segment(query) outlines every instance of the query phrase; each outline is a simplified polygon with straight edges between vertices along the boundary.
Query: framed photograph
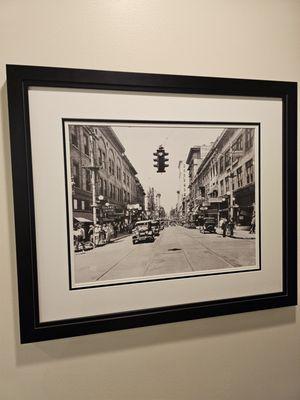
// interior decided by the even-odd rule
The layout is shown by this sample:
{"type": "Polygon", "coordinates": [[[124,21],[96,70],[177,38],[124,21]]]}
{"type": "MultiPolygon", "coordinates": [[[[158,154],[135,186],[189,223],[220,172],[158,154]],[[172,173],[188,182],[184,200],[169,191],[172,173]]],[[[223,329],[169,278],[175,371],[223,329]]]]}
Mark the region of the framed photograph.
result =
{"type": "Polygon", "coordinates": [[[20,339],[22,343],[45,340],[285,306],[297,304],[297,235],[295,222],[297,218],[297,84],[290,82],[198,77],[7,65],[7,78],[13,178],[19,297],[20,339]]]}

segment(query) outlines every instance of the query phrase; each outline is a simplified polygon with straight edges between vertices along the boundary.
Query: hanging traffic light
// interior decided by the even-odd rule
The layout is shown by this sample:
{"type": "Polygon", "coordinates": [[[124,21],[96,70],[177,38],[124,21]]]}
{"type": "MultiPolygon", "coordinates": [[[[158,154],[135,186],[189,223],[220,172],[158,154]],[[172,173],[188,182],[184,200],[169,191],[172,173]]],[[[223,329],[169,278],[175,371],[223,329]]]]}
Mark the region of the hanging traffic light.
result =
{"type": "Polygon", "coordinates": [[[154,161],[155,162],[154,167],[157,168],[157,172],[159,173],[163,173],[167,171],[164,169],[170,165],[165,163],[168,161],[169,161],[169,159],[165,157],[169,155],[169,153],[165,152],[164,148],[163,146],[159,146],[158,150],[154,153],[152,154],[155,156],[154,161]]]}

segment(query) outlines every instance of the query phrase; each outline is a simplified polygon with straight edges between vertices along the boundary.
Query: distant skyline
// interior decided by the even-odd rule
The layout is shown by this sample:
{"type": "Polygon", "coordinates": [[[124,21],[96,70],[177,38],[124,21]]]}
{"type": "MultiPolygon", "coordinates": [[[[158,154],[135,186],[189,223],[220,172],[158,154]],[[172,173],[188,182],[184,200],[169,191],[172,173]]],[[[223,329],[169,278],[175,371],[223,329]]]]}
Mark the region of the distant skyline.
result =
{"type": "Polygon", "coordinates": [[[216,140],[224,129],[219,127],[198,126],[190,125],[182,126],[156,125],[143,126],[135,124],[119,126],[110,125],[125,148],[125,153],[137,172],[137,175],[146,193],[149,187],[154,187],[161,195],[161,204],[167,213],[176,206],[177,198],[177,190],[179,190],[179,175],[178,164],[181,159],[185,164],[190,148],[194,146],[208,145],[216,140]],[[153,154],[161,144],[169,154],[169,167],[166,168],[166,172],[161,174],[154,167],[153,154]]]}

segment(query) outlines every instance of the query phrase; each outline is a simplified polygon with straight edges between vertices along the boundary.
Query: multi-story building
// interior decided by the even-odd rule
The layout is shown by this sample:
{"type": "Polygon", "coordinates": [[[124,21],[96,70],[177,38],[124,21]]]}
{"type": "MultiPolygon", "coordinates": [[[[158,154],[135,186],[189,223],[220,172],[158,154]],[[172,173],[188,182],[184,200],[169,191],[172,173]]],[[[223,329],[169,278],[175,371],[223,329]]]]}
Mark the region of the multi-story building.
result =
{"type": "Polygon", "coordinates": [[[198,190],[200,194],[199,198],[200,202],[198,209],[198,213],[215,216],[218,220],[220,217],[233,218],[236,223],[240,225],[249,225],[255,206],[255,180],[254,165],[255,157],[254,134],[254,128],[226,128],[214,143],[201,164],[198,168],[194,179],[192,183],[195,186],[194,191],[198,190]]]}
{"type": "Polygon", "coordinates": [[[149,188],[146,195],[145,206],[146,213],[148,218],[150,218],[155,219],[160,217],[161,215],[161,211],[163,208],[161,205],[161,193],[160,193],[153,187],[149,187],[149,188]]]}
{"type": "Polygon", "coordinates": [[[194,146],[190,148],[187,158],[186,163],[188,165],[187,169],[189,180],[188,191],[189,189],[189,195],[186,200],[186,209],[189,216],[195,214],[198,205],[199,193],[199,189],[195,181],[197,178],[197,171],[199,167],[202,163],[208,152],[211,146],[209,145],[201,145],[197,146],[194,146]]]}
{"type": "Polygon", "coordinates": [[[98,220],[117,220],[124,219],[126,215],[125,211],[128,204],[139,203],[142,208],[144,207],[144,192],[142,186],[137,177],[137,172],[125,154],[125,149],[112,128],[107,126],[87,125],[69,125],[69,132],[72,182],[73,184],[73,216],[93,221],[93,208],[95,206],[98,220]],[[93,192],[95,196],[93,200],[93,192]],[[96,200],[95,204],[92,203],[96,200]]]}
{"type": "Polygon", "coordinates": [[[184,161],[180,160],[178,164],[179,182],[179,189],[177,193],[178,194],[177,203],[176,210],[177,208],[177,214],[180,219],[185,219],[187,210],[186,205],[188,194],[188,180],[187,169],[186,165],[184,161]]]}

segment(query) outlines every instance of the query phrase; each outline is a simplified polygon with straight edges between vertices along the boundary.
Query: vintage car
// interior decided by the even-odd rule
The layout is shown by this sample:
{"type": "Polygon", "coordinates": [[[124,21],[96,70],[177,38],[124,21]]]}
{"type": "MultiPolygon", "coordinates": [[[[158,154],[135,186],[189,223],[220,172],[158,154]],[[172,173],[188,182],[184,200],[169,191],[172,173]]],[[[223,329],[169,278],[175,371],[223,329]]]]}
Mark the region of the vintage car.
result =
{"type": "Polygon", "coordinates": [[[207,218],[203,218],[200,222],[200,224],[199,226],[200,232],[205,234],[206,232],[211,233],[215,233],[216,231],[216,220],[212,217],[205,217],[207,218]]]}
{"type": "Polygon", "coordinates": [[[151,220],[144,220],[136,222],[135,226],[132,232],[132,244],[136,244],[140,242],[144,242],[148,241],[150,242],[154,242],[155,238],[154,237],[154,233],[152,227],[151,220]]]}
{"type": "Polygon", "coordinates": [[[160,222],[157,220],[152,220],[151,223],[152,228],[154,235],[155,236],[159,236],[160,228],[160,222]]]}

